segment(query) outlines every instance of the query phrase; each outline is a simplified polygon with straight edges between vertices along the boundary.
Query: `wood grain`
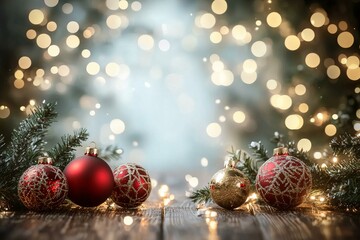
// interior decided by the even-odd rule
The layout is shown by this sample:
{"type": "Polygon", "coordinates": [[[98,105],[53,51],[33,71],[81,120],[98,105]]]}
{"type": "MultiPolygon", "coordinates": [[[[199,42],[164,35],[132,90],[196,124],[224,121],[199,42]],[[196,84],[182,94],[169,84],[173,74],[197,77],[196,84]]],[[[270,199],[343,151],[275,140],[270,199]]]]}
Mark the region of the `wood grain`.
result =
{"type": "Polygon", "coordinates": [[[207,209],[198,211],[190,200],[175,201],[168,206],[163,207],[159,202],[148,202],[139,209],[129,210],[118,208],[110,208],[100,207],[91,209],[74,207],[75,208],[64,207],[55,211],[39,213],[33,212],[0,212],[0,239],[50,239],[54,240],[67,239],[79,239],[92,240],[103,239],[107,240],[118,239],[155,239],[159,240],[166,239],[208,239],[212,240],[225,239],[262,239],[266,240],[277,239],[360,239],[360,215],[358,214],[315,209],[311,207],[303,207],[290,211],[278,211],[266,206],[256,205],[246,205],[233,211],[225,210],[215,205],[210,205],[207,209]],[[131,216],[134,222],[130,225],[123,224],[125,216],[131,216]]]}

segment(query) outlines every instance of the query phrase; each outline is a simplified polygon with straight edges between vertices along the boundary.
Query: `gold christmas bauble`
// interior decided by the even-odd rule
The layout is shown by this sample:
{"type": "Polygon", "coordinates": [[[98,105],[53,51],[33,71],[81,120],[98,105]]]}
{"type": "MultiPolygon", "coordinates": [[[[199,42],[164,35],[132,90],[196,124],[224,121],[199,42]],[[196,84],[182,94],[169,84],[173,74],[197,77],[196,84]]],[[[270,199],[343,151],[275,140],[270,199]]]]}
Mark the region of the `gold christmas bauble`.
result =
{"type": "Polygon", "coordinates": [[[210,185],[210,192],[212,200],[218,205],[223,208],[231,210],[241,206],[246,200],[249,194],[250,186],[250,182],[246,176],[239,170],[235,168],[231,167],[227,167],[221,170],[220,170],[214,174],[211,180],[210,185]]]}

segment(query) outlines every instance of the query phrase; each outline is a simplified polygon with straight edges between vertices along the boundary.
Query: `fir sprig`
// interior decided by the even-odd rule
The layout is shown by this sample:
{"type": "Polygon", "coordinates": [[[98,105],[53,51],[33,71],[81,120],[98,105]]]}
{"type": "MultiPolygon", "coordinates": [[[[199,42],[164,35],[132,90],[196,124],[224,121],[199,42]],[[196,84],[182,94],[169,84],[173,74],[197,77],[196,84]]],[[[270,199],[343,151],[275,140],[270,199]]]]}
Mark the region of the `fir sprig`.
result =
{"type": "MultiPolygon", "coordinates": [[[[37,158],[45,153],[45,147],[47,143],[45,139],[50,126],[55,120],[57,116],[55,109],[56,104],[52,103],[44,103],[36,108],[27,118],[20,122],[19,127],[13,130],[9,144],[6,144],[2,135],[0,137],[0,166],[1,170],[0,181],[0,209],[18,209],[24,207],[18,197],[17,190],[17,185],[21,175],[29,167],[37,162],[37,158]]],[[[64,136],[58,144],[49,151],[49,155],[54,158],[56,166],[64,167],[69,161],[73,159],[73,153],[76,147],[80,146],[81,142],[86,140],[88,136],[87,131],[83,129],[71,135],[64,136]]]]}
{"type": "Polygon", "coordinates": [[[339,136],[331,140],[330,145],[330,146],[336,155],[340,154],[352,156],[358,159],[360,159],[360,137],[358,136],[351,136],[350,134],[346,133],[344,134],[339,136]]]}
{"type": "Polygon", "coordinates": [[[74,132],[73,135],[66,135],[62,137],[61,138],[61,142],[57,143],[48,153],[50,157],[54,159],[54,165],[58,167],[62,170],[63,170],[70,161],[75,158],[74,152],[76,147],[80,147],[82,142],[87,140],[89,135],[86,130],[86,129],[81,128],[78,132],[74,132]]]}
{"type": "Polygon", "coordinates": [[[195,203],[207,203],[212,201],[210,193],[210,190],[208,186],[206,186],[202,188],[192,192],[189,198],[195,203]]]}
{"type": "Polygon", "coordinates": [[[124,151],[120,148],[116,146],[112,145],[108,145],[107,147],[99,149],[99,155],[103,160],[107,161],[114,160],[118,160],[120,159],[123,152],[124,151]]]}

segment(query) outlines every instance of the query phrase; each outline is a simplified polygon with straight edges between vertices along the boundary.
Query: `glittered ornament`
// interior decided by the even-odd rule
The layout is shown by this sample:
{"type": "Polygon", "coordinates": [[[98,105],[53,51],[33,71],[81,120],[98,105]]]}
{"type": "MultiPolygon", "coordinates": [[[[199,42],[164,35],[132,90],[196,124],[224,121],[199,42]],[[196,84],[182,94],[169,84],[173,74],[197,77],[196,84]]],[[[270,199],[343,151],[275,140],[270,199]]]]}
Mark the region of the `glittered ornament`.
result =
{"type": "Polygon", "coordinates": [[[70,162],[65,168],[64,173],[68,181],[69,189],[68,198],[76,204],[85,207],[94,207],[99,205],[105,201],[111,194],[114,185],[114,181],[112,171],[108,164],[103,160],[97,156],[97,149],[89,147],[86,150],[85,155],[77,158],[70,162]]]}
{"type": "Polygon", "coordinates": [[[246,176],[239,170],[235,167],[237,162],[231,161],[225,161],[225,168],[220,170],[214,174],[211,179],[209,188],[211,197],[214,202],[221,207],[227,209],[231,210],[240,207],[246,200],[249,194],[250,188],[250,182],[246,176]]]}
{"type": "Polygon", "coordinates": [[[118,205],[125,208],[134,208],[140,206],[149,197],[151,190],[151,180],[149,175],[147,171],[142,167],[136,164],[132,163],[128,163],[119,166],[115,169],[113,173],[115,182],[115,186],[113,190],[111,198],[118,205]]]}
{"type": "Polygon", "coordinates": [[[269,205],[276,208],[285,210],[286,209],[290,209],[299,205],[305,200],[311,189],[312,185],[312,178],[310,170],[302,161],[295,157],[289,155],[287,148],[278,148],[274,150],[274,156],[267,160],[259,169],[256,179],[256,188],[262,199],[269,205]]]}
{"type": "Polygon", "coordinates": [[[18,195],[21,201],[28,209],[38,211],[52,209],[60,205],[65,199],[67,195],[68,191],[68,186],[66,178],[62,171],[58,168],[52,165],[52,159],[48,157],[39,157],[38,164],[30,167],[24,172],[20,178],[18,185],[18,195]]]}

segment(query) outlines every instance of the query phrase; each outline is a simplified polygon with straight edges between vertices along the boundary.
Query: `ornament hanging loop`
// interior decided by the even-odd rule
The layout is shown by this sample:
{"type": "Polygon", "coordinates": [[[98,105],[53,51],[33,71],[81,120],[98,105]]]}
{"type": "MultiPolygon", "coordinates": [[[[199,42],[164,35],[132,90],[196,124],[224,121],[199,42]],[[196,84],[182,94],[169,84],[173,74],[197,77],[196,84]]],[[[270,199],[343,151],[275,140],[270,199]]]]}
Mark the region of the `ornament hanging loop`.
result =
{"type": "Polygon", "coordinates": [[[98,151],[96,147],[96,144],[93,140],[90,144],[90,145],[93,144],[93,146],[89,146],[86,148],[85,155],[94,156],[96,156],[94,157],[98,156],[98,151]]]}

